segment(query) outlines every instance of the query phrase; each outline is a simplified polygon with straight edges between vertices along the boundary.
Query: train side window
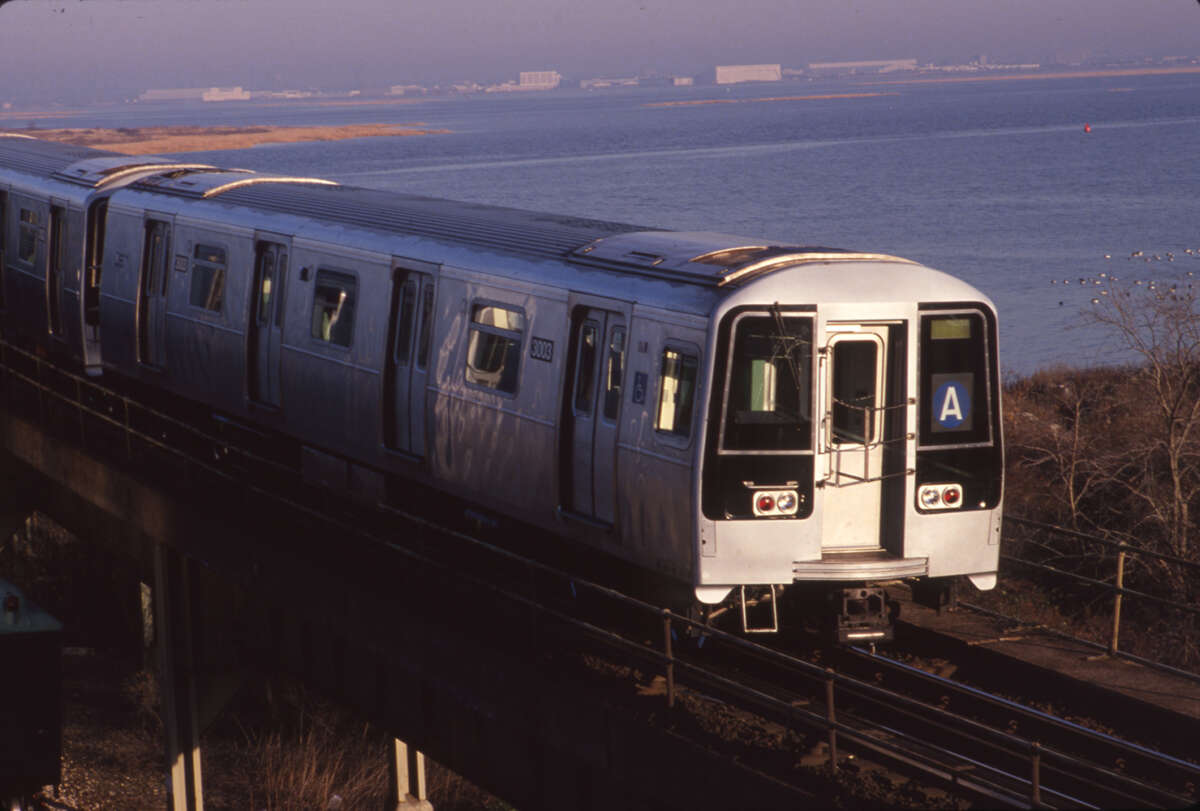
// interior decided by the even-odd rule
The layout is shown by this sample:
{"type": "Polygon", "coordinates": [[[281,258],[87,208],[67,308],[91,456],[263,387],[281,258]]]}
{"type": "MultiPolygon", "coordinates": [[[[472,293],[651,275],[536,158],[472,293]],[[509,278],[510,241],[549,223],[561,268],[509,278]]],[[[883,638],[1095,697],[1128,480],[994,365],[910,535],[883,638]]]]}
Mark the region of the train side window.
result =
{"type": "Polygon", "coordinates": [[[656,425],[657,432],[685,438],[690,436],[698,363],[697,357],[667,346],[663,351],[656,425]]]}
{"type": "Polygon", "coordinates": [[[225,247],[197,244],[194,249],[193,255],[192,274],[189,301],[192,306],[200,307],[216,313],[222,312],[227,258],[225,247]]]}
{"type": "Polygon", "coordinates": [[[408,366],[411,352],[418,282],[409,278],[402,287],[399,321],[395,338],[395,345],[393,349],[393,361],[399,366],[408,366]]]}
{"type": "Polygon", "coordinates": [[[595,321],[586,321],[581,331],[576,368],[575,399],[574,409],[577,415],[590,416],[594,400],[595,362],[597,351],[597,339],[598,326],[595,321]]]}
{"type": "Polygon", "coordinates": [[[38,227],[37,212],[22,208],[20,212],[18,251],[18,260],[31,265],[35,261],[38,227]]]}
{"type": "Polygon", "coordinates": [[[491,304],[475,304],[472,311],[465,375],[467,382],[509,394],[515,394],[517,387],[524,321],[523,312],[491,304]]]}
{"type": "Polygon", "coordinates": [[[311,336],[321,341],[343,347],[349,347],[352,341],[355,310],[357,281],[352,275],[318,268],[314,290],[311,324],[311,336]]]}
{"type": "Polygon", "coordinates": [[[609,421],[615,421],[620,407],[625,360],[625,327],[615,327],[612,331],[609,345],[604,377],[605,384],[604,395],[603,417],[609,421]]]}
{"type": "Polygon", "coordinates": [[[432,320],[434,304],[434,290],[432,286],[427,286],[422,297],[421,316],[421,325],[418,346],[417,367],[423,370],[427,367],[432,335],[432,320]]]}

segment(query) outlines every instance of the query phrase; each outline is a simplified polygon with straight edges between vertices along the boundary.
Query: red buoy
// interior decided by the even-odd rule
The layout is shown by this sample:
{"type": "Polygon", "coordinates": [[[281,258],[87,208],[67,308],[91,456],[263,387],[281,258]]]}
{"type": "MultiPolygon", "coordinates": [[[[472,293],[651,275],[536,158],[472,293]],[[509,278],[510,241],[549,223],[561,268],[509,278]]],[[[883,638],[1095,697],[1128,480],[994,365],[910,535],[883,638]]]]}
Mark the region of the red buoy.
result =
{"type": "Polygon", "coordinates": [[[1090,133],[1091,131],[1090,123],[1085,123],[1084,130],[1085,133],[1090,133]]]}

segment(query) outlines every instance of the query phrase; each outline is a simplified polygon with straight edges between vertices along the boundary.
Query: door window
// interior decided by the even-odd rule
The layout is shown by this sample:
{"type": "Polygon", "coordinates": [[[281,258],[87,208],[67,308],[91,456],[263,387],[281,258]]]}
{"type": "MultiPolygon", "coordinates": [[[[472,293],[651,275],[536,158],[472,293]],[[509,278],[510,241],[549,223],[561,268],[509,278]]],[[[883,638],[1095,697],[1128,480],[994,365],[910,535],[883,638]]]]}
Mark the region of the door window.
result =
{"type": "Polygon", "coordinates": [[[605,374],[603,417],[609,421],[615,421],[618,415],[620,405],[625,361],[625,327],[614,327],[612,331],[612,335],[609,343],[605,374]]]}
{"type": "Polygon", "coordinates": [[[832,437],[834,442],[851,443],[871,443],[875,437],[875,408],[877,400],[878,362],[878,347],[874,341],[852,340],[843,340],[833,344],[832,415],[832,437]]]}

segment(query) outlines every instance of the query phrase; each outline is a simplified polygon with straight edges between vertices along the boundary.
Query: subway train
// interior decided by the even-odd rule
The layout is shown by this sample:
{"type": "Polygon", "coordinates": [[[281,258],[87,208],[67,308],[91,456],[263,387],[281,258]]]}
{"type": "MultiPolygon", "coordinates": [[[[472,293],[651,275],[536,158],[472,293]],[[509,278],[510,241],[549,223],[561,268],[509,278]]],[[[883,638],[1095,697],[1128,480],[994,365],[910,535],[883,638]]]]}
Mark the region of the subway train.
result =
{"type": "Polygon", "coordinates": [[[5,336],[96,376],[117,376],[192,401],[227,420],[297,443],[304,478],[370,500],[391,480],[414,480],[470,504],[650,572],[678,588],[693,610],[740,609],[745,631],[777,630],[786,593],[824,589],[841,640],[889,638],[891,612],[883,585],[905,580],[937,600],[963,575],[981,590],[995,586],[999,553],[1003,475],[996,309],[980,291],[951,275],[894,256],[749,239],[715,232],[679,232],[345,186],[336,183],[125,155],[11,135],[0,138],[0,312],[5,336]]]}

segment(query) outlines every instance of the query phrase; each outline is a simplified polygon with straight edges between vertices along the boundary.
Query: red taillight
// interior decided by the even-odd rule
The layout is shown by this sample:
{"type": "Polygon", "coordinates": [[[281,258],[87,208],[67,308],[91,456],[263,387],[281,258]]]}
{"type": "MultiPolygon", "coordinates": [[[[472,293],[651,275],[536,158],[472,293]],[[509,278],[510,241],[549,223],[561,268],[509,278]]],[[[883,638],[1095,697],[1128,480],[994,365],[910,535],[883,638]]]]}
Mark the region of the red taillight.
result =
{"type": "Polygon", "coordinates": [[[942,496],[944,503],[949,506],[954,506],[958,504],[961,497],[960,491],[956,488],[947,488],[942,496]]]}
{"type": "Polygon", "coordinates": [[[775,506],[775,500],[773,496],[765,494],[758,497],[757,502],[758,511],[763,513],[772,511],[775,506]]]}

